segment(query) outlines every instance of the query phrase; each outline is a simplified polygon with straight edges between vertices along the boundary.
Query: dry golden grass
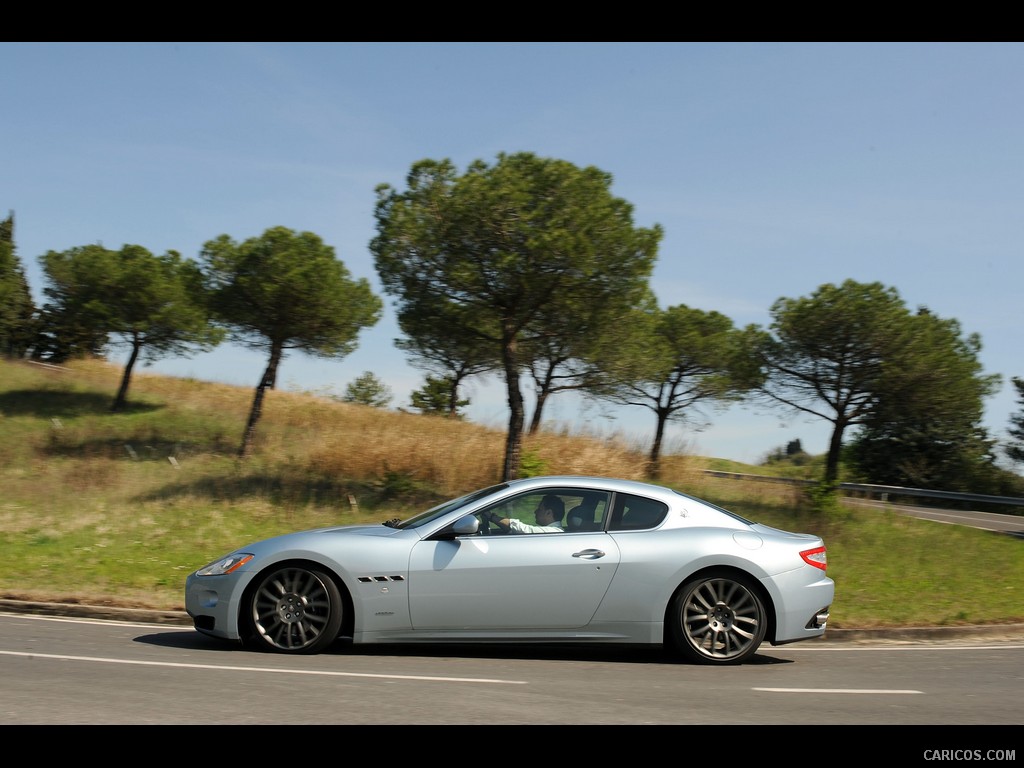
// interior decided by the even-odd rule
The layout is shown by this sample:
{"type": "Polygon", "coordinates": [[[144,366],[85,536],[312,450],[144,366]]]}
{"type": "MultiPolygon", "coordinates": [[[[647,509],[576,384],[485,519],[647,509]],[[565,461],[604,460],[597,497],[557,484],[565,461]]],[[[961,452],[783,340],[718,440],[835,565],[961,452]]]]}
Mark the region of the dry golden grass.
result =
{"type": "MultiPolygon", "coordinates": [[[[255,442],[259,453],[301,465],[319,475],[374,480],[393,474],[432,486],[442,493],[455,494],[501,480],[506,435],[504,431],[446,417],[387,410],[342,402],[308,392],[267,391],[255,442]]],[[[643,479],[646,473],[646,450],[619,436],[542,432],[524,437],[522,452],[526,463],[531,458],[540,463],[545,474],[593,475],[643,479]]],[[[214,411],[236,419],[239,439],[254,392],[249,389],[141,374],[135,378],[132,389],[134,398],[151,395],[164,402],[203,413],[214,411]]],[[[675,455],[665,457],[663,478],[693,479],[703,467],[703,459],[696,468],[688,457],[675,455]]],[[[72,365],[76,372],[85,368],[97,384],[103,365],[92,361],[72,365]]]]}
{"type": "MultiPolygon", "coordinates": [[[[338,478],[377,484],[389,476],[430,487],[442,495],[454,495],[501,480],[506,431],[458,420],[346,403],[309,392],[267,391],[249,466],[283,472],[288,468],[307,477],[338,478]]],[[[137,411],[114,438],[98,439],[110,430],[111,417],[102,406],[52,430],[49,436],[51,455],[36,458],[42,474],[60,473],[61,483],[72,493],[122,484],[125,451],[171,454],[180,462],[193,454],[217,454],[229,459],[237,449],[254,393],[250,388],[151,374],[140,368],[134,375],[128,400],[137,411]],[[76,460],[73,465],[53,467],[52,453],[63,445],[76,460]]],[[[522,451],[524,469],[535,474],[593,475],[647,480],[648,447],[618,433],[598,433],[562,428],[524,436],[522,451]]],[[[765,494],[798,498],[793,488],[717,479],[704,474],[710,460],[681,452],[671,445],[662,457],[659,481],[698,495],[710,488],[727,489],[729,499],[763,499],[765,494]]],[[[115,393],[123,370],[102,360],[75,361],[61,368],[4,363],[37,390],[115,393]]]]}

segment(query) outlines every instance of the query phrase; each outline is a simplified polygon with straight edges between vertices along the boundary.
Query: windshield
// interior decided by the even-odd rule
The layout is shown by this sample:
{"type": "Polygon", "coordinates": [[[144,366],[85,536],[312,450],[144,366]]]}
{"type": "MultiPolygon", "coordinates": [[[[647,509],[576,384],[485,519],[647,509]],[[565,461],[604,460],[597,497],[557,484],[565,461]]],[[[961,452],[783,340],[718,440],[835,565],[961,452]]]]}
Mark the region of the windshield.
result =
{"type": "Polygon", "coordinates": [[[508,488],[508,484],[502,483],[442,503],[408,519],[396,522],[390,520],[384,524],[400,529],[409,528],[416,528],[429,523],[441,516],[465,506],[469,506],[482,499],[508,488]]]}

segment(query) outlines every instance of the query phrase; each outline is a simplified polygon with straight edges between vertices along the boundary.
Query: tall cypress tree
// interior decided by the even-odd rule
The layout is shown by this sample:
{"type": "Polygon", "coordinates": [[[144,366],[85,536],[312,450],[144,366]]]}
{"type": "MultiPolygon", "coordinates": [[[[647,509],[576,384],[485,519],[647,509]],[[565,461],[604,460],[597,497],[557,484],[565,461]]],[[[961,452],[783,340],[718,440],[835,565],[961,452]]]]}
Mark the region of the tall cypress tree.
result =
{"type": "Polygon", "coordinates": [[[22,266],[17,256],[14,241],[14,215],[12,210],[6,219],[0,221],[0,353],[8,357],[23,357],[31,345],[34,334],[34,324],[35,308],[22,266]]]}
{"type": "Polygon", "coordinates": [[[1024,378],[1012,376],[1011,381],[1017,392],[1017,400],[1021,410],[1015,414],[1011,415],[1010,421],[1012,426],[1007,430],[1012,440],[1005,446],[1005,453],[1011,459],[1017,462],[1024,462],[1024,378]]]}

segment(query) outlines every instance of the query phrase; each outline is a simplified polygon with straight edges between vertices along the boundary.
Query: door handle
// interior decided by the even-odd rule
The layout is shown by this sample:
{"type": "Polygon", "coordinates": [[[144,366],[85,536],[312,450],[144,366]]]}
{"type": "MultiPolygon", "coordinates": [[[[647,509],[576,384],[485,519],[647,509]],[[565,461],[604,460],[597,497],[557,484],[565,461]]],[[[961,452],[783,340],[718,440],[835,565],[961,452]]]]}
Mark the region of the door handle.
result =
{"type": "Polygon", "coordinates": [[[604,557],[606,553],[598,549],[587,549],[572,554],[572,557],[592,560],[604,557]]]}

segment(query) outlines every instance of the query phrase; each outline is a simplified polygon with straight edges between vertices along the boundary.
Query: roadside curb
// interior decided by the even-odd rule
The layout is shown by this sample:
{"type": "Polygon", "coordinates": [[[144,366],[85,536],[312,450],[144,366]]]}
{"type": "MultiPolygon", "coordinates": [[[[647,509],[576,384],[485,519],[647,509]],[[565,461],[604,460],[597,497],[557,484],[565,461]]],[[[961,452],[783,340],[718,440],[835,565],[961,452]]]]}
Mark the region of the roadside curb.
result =
{"type": "MultiPolygon", "coordinates": [[[[1006,624],[920,627],[848,628],[829,628],[823,637],[808,641],[814,643],[897,642],[922,644],[977,640],[981,641],[1024,640],[1024,623],[1006,624]]],[[[55,616],[173,625],[191,627],[193,622],[185,611],[161,610],[94,605],[0,599],[0,613],[55,616]]]]}
{"type": "Polygon", "coordinates": [[[1000,641],[1024,640],[1024,624],[1005,624],[915,627],[848,628],[828,628],[822,638],[810,642],[846,643],[857,642],[895,642],[925,644],[934,643],[977,641],[991,642],[1000,641]]]}
{"type": "Polygon", "coordinates": [[[0,599],[0,612],[20,614],[100,619],[129,622],[139,622],[187,626],[192,627],[192,621],[185,611],[171,611],[66,603],[43,602],[0,599]]]}

